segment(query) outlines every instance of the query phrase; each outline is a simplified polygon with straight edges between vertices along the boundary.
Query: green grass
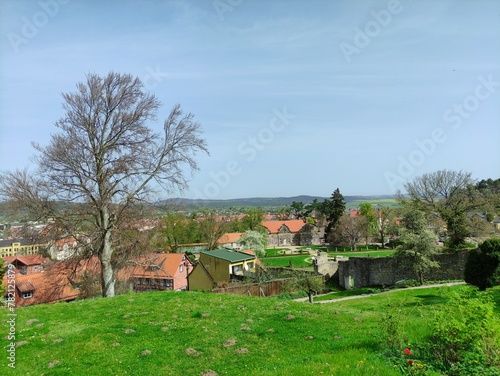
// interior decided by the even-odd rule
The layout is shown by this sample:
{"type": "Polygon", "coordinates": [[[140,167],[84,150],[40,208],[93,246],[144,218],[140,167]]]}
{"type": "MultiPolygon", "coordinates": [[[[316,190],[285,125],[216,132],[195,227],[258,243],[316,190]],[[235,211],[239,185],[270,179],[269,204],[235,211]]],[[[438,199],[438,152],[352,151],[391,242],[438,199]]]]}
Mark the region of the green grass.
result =
{"type": "MultiPolygon", "coordinates": [[[[292,267],[301,268],[312,267],[312,262],[311,255],[283,255],[271,256],[274,254],[268,252],[266,257],[261,257],[260,260],[264,266],[271,267],[289,267],[291,261],[292,267]]],[[[385,257],[393,255],[395,251],[391,250],[383,250],[379,251],[353,252],[328,252],[329,257],[342,256],[346,258],[349,257],[385,257]]]]}
{"type": "Polygon", "coordinates": [[[266,249],[265,251],[267,256],[272,257],[280,256],[283,255],[282,251],[287,250],[289,250],[289,248],[272,248],[270,249],[266,249]]]}
{"type": "Polygon", "coordinates": [[[345,297],[355,296],[369,294],[378,293],[382,291],[381,289],[375,288],[366,287],[366,288],[353,289],[333,292],[328,294],[314,297],[315,302],[319,301],[323,301],[342,298],[345,297]]]}
{"type": "MultiPolygon", "coordinates": [[[[16,370],[8,369],[6,356],[1,356],[2,375],[197,375],[212,369],[219,375],[390,375],[398,375],[397,371],[382,355],[382,314],[387,312],[389,307],[400,309],[408,339],[414,343],[430,332],[427,323],[435,308],[447,303],[441,291],[465,287],[451,287],[420,290],[403,290],[387,294],[323,305],[302,303],[274,298],[262,298],[189,292],[158,292],[126,295],[105,299],[100,298],[68,303],[35,306],[16,309],[16,340],[29,342],[16,348],[16,370]],[[231,340],[236,343],[229,347],[231,340]]],[[[1,310],[2,330],[7,333],[7,310],[1,310]]],[[[494,290],[497,301],[500,294],[500,287],[494,290]]],[[[4,346],[8,345],[7,339],[2,335],[4,346]]]]}
{"type": "Polygon", "coordinates": [[[329,257],[339,256],[348,257],[386,257],[391,256],[396,252],[393,250],[382,250],[380,251],[370,251],[342,252],[329,252],[329,257]]]}
{"type": "Polygon", "coordinates": [[[369,203],[376,208],[379,207],[383,207],[396,208],[401,207],[401,204],[395,199],[374,199],[370,200],[354,200],[347,203],[347,207],[350,208],[359,208],[360,204],[363,203],[369,203]]]}
{"type": "Polygon", "coordinates": [[[272,257],[268,257],[260,258],[260,260],[264,266],[269,267],[289,267],[291,262],[292,267],[312,267],[312,260],[310,255],[284,255],[286,256],[272,257]]]}

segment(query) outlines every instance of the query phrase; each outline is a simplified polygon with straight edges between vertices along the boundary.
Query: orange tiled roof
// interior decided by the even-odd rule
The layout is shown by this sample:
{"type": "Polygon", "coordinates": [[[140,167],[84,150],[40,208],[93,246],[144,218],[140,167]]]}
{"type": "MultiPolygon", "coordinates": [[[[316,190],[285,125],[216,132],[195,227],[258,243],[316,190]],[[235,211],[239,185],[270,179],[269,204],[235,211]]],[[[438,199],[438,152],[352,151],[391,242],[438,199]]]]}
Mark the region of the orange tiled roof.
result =
{"type": "Polygon", "coordinates": [[[235,232],[233,233],[226,233],[221,236],[218,240],[217,243],[221,244],[234,243],[238,241],[244,234],[245,233],[235,232]]]}
{"type": "MultiPolygon", "coordinates": [[[[45,270],[44,272],[27,275],[17,274],[15,278],[16,289],[23,293],[33,291],[33,297],[26,299],[18,298],[16,302],[16,306],[24,306],[45,303],[50,303],[73,300],[78,297],[79,291],[73,288],[65,272],[55,265],[53,265],[45,270]]],[[[4,285],[8,282],[6,274],[3,279],[4,285]]]]}
{"type": "Polygon", "coordinates": [[[26,255],[8,256],[3,258],[5,266],[6,265],[13,263],[16,259],[22,263],[28,266],[31,265],[42,265],[42,264],[50,262],[50,259],[41,255],[37,254],[38,255],[26,255]]]}
{"type": "Polygon", "coordinates": [[[271,234],[277,233],[279,229],[282,225],[286,225],[290,230],[292,233],[296,233],[300,231],[301,228],[305,225],[304,221],[300,220],[286,220],[284,221],[263,221],[261,224],[269,230],[271,234]]]}
{"type": "Polygon", "coordinates": [[[188,261],[184,254],[178,253],[168,253],[158,254],[154,253],[143,257],[138,260],[138,264],[132,269],[131,276],[134,278],[173,278],[179,271],[179,266],[183,263],[188,261]],[[158,269],[148,267],[151,265],[158,265],[158,269]]]}

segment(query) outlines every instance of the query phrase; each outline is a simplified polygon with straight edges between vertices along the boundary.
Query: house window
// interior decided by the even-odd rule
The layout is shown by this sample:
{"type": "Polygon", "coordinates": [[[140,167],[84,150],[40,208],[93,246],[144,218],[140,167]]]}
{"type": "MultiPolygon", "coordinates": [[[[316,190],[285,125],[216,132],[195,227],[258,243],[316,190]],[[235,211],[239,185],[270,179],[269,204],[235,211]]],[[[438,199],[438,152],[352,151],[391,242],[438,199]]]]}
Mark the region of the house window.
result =
{"type": "Polygon", "coordinates": [[[242,274],[243,270],[242,269],[242,265],[236,265],[232,267],[233,274],[242,274]]]}
{"type": "Polygon", "coordinates": [[[183,264],[180,264],[179,269],[179,270],[182,274],[183,270],[183,264]]]}
{"type": "Polygon", "coordinates": [[[39,266],[37,265],[36,265],[32,268],[36,271],[40,270],[39,269],[39,266]]]}
{"type": "Polygon", "coordinates": [[[169,280],[166,280],[166,285],[168,288],[172,288],[173,286],[173,281],[171,279],[167,279],[169,280]]]}
{"type": "Polygon", "coordinates": [[[33,291],[28,291],[30,292],[23,292],[22,294],[22,298],[25,299],[32,298],[33,296],[33,291]]]}
{"type": "Polygon", "coordinates": [[[247,265],[248,269],[253,269],[254,267],[254,263],[252,262],[248,262],[247,265]]]}

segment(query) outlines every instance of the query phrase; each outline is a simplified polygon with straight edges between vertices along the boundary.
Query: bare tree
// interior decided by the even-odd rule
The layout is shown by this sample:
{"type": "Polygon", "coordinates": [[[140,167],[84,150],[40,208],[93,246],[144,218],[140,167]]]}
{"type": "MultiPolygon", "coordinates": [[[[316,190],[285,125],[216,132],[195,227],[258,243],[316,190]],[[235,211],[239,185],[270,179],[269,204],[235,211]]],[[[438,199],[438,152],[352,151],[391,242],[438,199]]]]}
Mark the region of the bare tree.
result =
{"type": "Polygon", "coordinates": [[[382,247],[385,247],[385,242],[387,234],[390,230],[395,221],[395,213],[394,209],[388,207],[384,207],[379,210],[378,215],[378,230],[382,247]]]}
{"type": "Polygon", "coordinates": [[[473,187],[473,181],[471,177],[471,173],[443,170],[432,173],[425,174],[404,185],[407,195],[399,194],[400,201],[414,205],[417,208],[425,211],[428,213],[436,212],[446,224],[447,229],[447,233],[450,238],[450,246],[453,248],[460,245],[469,234],[469,230],[467,226],[467,212],[481,207],[484,203],[478,190],[473,187]]]}
{"type": "Polygon", "coordinates": [[[328,238],[331,243],[336,245],[345,246],[350,246],[352,251],[356,250],[356,246],[357,244],[363,236],[366,225],[366,219],[363,217],[353,218],[344,216],[340,218],[340,219],[336,227],[328,233],[328,238]]]}
{"type": "Polygon", "coordinates": [[[26,209],[35,217],[51,221],[53,228],[73,236],[78,240],[85,256],[95,255],[100,259],[102,295],[106,297],[114,296],[116,257],[120,252],[121,228],[128,228],[140,203],[148,200],[155,191],[154,186],[163,189],[184,188],[188,185],[185,173],[186,168],[192,171],[198,168],[195,157],[198,152],[208,152],[205,141],[201,137],[201,127],[191,114],[184,115],[179,105],[175,105],[164,122],[162,132],[156,132],[147,125],[155,120],[160,104],[154,95],[145,93],[142,81],[127,74],[111,73],[104,77],[88,73],[85,82],[77,84],[77,92],[63,94],[65,115],[55,123],[60,132],[52,135],[48,146],[33,145],[39,154],[34,158],[39,170],[32,174],[28,170],[3,173],[0,185],[0,196],[26,209]]]}

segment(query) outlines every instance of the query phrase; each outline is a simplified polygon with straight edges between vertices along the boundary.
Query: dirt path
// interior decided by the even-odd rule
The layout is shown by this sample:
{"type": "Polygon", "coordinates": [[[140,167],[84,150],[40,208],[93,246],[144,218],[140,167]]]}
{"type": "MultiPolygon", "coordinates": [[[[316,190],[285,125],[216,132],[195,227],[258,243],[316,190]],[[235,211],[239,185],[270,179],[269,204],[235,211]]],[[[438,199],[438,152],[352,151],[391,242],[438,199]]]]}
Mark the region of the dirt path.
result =
{"type": "MultiPolygon", "coordinates": [[[[396,289],[386,291],[378,293],[368,294],[356,295],[347,297],[343,297],[335,299],[316,301],[312,302],[315,304],[321,304],[332,303],[340,301],[355,299],[364,298],[377,295],[386,294],[398,291],[404,290],[423,289],[437,287],[450,286],[462,284],[465,284],[465,282],[450,282],[452,283],[435,284],[427,285],[412,287],[396,289]]],[[[305,302],[309,301],[307,297],[303,298],[294,299],[294,301],[305,302]]],[[[323,296],[328,294],[318,295],[316,296],[323,296]]]]}

